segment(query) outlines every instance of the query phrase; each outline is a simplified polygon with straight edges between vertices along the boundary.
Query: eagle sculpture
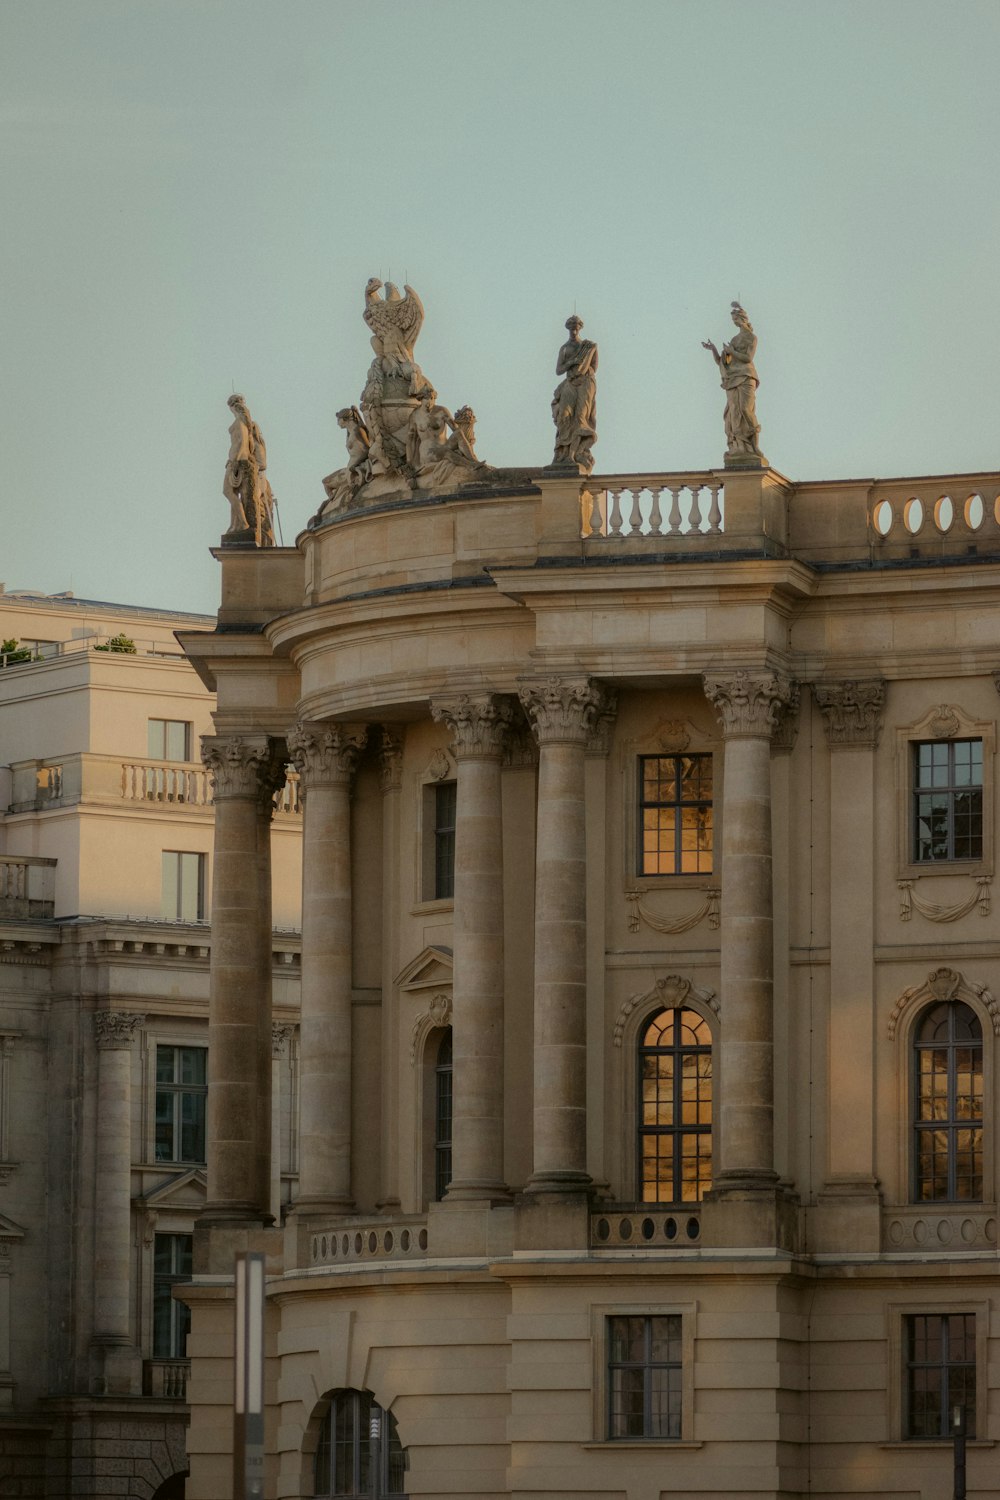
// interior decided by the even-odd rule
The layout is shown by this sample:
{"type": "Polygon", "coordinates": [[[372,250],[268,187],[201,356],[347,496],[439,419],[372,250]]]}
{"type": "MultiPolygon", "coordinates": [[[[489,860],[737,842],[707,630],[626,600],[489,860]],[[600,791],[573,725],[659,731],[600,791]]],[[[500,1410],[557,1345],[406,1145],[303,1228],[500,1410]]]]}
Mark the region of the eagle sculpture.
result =
{"type": "Polygon", "coordinates": [[[364,319],[372,333],[371,344],[384,374],[411,377],[415,368],[413,349],[424,319],[424,310],[420,299],[411,286],[404,286],[405,296],[401,298],[397,286],[385,282],[385,298],[378,296],[384,282],[373,276],[366,285],[364,319]]]}

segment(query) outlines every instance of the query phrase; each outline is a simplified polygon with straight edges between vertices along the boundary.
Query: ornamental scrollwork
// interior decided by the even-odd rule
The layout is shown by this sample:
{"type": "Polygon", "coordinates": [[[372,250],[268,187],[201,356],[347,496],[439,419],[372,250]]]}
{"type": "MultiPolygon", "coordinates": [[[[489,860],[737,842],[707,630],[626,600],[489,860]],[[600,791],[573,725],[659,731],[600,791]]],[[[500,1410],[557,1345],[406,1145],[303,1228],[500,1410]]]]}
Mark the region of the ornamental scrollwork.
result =
{"type": "Polygon", "coordinates": [[[299,773],[306,790],[311,785],[350,782],[361,753],[367,741],[367,726],[360,724],[322,723],[303,721],[295,725],[287,737],[289,755],[299,773]]]}
{"type": "Polygon", "coordinates": [[[882,728],[885,697],[885,682],[881,678],[813,684],[812,689],[815,700],[823,715],[826,732],[830,747],[861,747],[876,749],[882,728]]]}
{"type": "Polygon", "coordinates": [[[453,735],[452,751],[457,759],[498,759],[502,757],[513,717],[512,704],[506,696],[489,693],[478,694],[464,694],[456,698],[432,700],[430,707],[433,720],[445,723],[453,735]]]}
{"type": "Polygon", "coordinates": [[[452,1022],[452,999],[450,995],[440,992],[433,996],[426,1010],[416,1017],[411,1028],[411,1037],[409,1057],[411,1067],[415,1065],[422,1038],[431,1030],[450,1026],[452,1022]]]}
{"type": "Polygon", "coordinates": [[[634,994],[622,1003],[613,1028],[613,1045],[621,1049],[628,1019],[638,1008],[658,1003],[662,1009],[682,1009],[691,999],[709,1008],[717,1017],[720,1013],[720,1004],[714,991],[708,988],[697,987],[689,980],[677,975],[669,975],[656,981],[650,991],[634,994]]]}
{"type": "Polygon", "coordinates": [[[617,691],[597,680],[586,677],[551,677],[535,680],[521,679],[517,694],[539,743],[571,743],[585,746],[597,729],[600,720],[606,721],[615,714],[617,703],[617,691]]]}
{"type": "Polygon", "coordinates": [[[145,1016],[130,1012],[101,1011],[94,1015],[95,1034],[97,1047],[100,1051],[128,1050],[131,1046],[135,1032],[145,1021],[145,1016]]]}
{"type": "Polygon", "coordinates": [[[995,1034],[1000,1037],[1000,1007],[987,985],[967,981],[961,973],[948,967],[943,966],[929,972],[925,981],[902,992],[895,1003],[888,1019],[887,1032],[889,1038],[894,1040],[901,1016],[907,1008],[934,1001],[978,1001],[988,1013],[995,1034]]]}

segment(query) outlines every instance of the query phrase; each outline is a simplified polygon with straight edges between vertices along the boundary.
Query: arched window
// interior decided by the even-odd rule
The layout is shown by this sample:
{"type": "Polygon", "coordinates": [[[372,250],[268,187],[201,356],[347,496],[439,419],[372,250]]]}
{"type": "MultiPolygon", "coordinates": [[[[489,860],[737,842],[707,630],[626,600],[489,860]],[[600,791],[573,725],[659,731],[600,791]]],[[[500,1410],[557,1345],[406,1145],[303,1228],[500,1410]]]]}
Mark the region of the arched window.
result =
{"type": "Polygon", "coordinates": [[[379,1407],[369,1391],[347,1390],[333,1394],[321,1429],[315,1457],[314,1494],[320,1500],[368,1500],[372,1493],[371,1463],[374,1450],[378,1467],[378,1493],[385,1497],[405,1497],[405,1455],[399,1441],[396,1422],[392,1413],[379,1407]],[[372,1417],[378,1419],[378,1437],[374,1441],[371,1435],[372,1417]]]}
{"type": "Polygon", "coordinates": [[[435,1124],[434,1143],[434,1165],[435,1201],[441,1201],[444,1197],[452,1176],[453,1060],[451,1026],[443,1029],[437,1052],[434,1075],[434,1120],[435,1124]]]}
{"type": "Polygon", "coordinates": [[[639,1082],[638,1175],[641,1202],[672,1204],[699,1202],[712,1182],[712,1073],[711,1036],[707,1022],[695,1011],[673,1007],[654,1015],[641,1032],[638,1057],[639,1082]]]}
{"type": "Polygon", "coordinates": [[[930,1006],[917,1021],[914,1050],[914,1197],[916,1201],[983,1201],[983,1044],[981,1023],[972,1008],[959,1001],[944,1001],[930,1006]]]}

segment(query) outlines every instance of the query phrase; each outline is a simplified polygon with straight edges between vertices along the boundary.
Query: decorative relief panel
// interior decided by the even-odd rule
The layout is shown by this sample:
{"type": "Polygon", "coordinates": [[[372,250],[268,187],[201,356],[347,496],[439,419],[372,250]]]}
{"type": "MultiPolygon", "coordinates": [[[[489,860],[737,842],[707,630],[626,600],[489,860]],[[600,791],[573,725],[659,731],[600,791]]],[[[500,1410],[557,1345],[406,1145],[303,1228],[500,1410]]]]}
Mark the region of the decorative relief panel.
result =
{"type": "Polygon", "coordinates": [[[409,1058],[411,1066],[415,1066],[417,1058],[422,1049],[423,1041],[431,1030],[451,1026],[452,1016],[452,1001],[450,996],[443,992],[435,995],[429,1003],[427,1010],[416,1017],[411,1028],[411,1038],[409,1058]]]}
{"type": "Polygon", "coordinates": [[[885,696],[885,680],[873,678],[826,683],[819,682],[812,685],[813,696],[823,715],[828,742],[831,748],[850,747],[876,748],[882,731],[885,696]]]}
{"type": "Polygon", "coordinates": [[[710,928],[718,929],[720,925],[721,890],[714,886],[705,888],[703,898],[695,908],[681,917],[671,919],[655,912],[646,904],[642,893],[636,890],[630,890],[625,893],[625,899],[630,908],[628,922],[629,932],[639,932],[641,922],[657,932],[672,934],[679,934],[691,929],[706,919],[710,928]]]}
{"type": "Polygon", "coordinates": [[[974,887],[965,899],[951,905],[934,903],[921,897],[915,888],[918,877],[897,882],[900,893],[900,919],[904,921],[910,920],[914,909],[928,920],[938,923],[949,923],[967,915],[978,905],[980,916],[988,917],[991,907],[991,877],[987,876],[971,877],[974,887]]]}

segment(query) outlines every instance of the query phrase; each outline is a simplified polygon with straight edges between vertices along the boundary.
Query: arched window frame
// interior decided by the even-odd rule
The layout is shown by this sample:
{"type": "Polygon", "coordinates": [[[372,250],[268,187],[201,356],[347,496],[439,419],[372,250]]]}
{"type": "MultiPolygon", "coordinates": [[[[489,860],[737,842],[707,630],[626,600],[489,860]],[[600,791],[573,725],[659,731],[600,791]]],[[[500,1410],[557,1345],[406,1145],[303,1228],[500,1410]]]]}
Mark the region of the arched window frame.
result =
{"type": "Polygon", "coordinates": [[[896,1181],[895,1193],[887,1182],[887,1202],[925,1208],[928,1212],[961,1213],[980,1206],[965,1200],[918,1200],[915,1195],[914,1128],[914,1079],[916,1039],[920,1023],[930,1005],[946,1000],[957,1000],[969,1006],[981,1024],[983,1049],[983,1207],[996,1203],[996,1155],[994,1137],[1000,1102],[997,1098],[996,1039],[1000,1032],[1000,1007],[986,986],[969,981],[959,972],[943,966],[929,973],[925,981],[906,990],[898,997],[890,1014],[887,1028],[889,1039],[895,1043],[895,1122],[897,1126],[896,1181]]]}
{"type": "Polygon", "coordinates": [[[396,1420],[390,1409],[381,1405],[371,1391],[348,1388],[340,1388],[327,1393],[315,1409],[307,1428],[303,1454],[306,1460],[304,1493],[318,1500],[366,1500],[371,1490],[357,1483],[352,1490],[335,1490],[334,1459],[332,1437],[329,1445],[330,1483],[322,1489],[317,1486],[317,1471],[327,1432],[334,1419],[338,1404],[344,1403],[350,1414],[353,1429],[352,1440],[357,1446],[352,1452],[353,1477],[359,1477],[363,1451],[369,1443],[368,1415],[376,1409],[381,1415],[381,1459],[379,1493],[389,1500],[407,1500],[402,1475],[406,1467],[406,1451],[399,1440],[396,1420]],[[388,1489],[391,1472],[391,1450],[393,1436],[398,1447],[399,1459],[397,1474],[402,1488],[388,1489]]]}
{"type": "Polygon", "coordinates": [[[713,989],[696,985],[689,979],[673,974],[657,980],[650,990],[632,996],[622,1003],[613,1027],[612,1043],[617,1054],[617,1065],[612,1069],[607,1158],[612,1191],[623,1205],[640,1205],[641,1193],[637,1143],[640,1098],[638,1082],[638,1053],[641,1039],[649,1023],[659,1012],[670,1009],[686,1009],[694,1012],[709,1025],[712,1052],[713,1105],[711,1137],[713,1162],[718,1162],[720,1101],[722,1084],[719,1038],[720,1019],[719,1002],[713,989]]]}

